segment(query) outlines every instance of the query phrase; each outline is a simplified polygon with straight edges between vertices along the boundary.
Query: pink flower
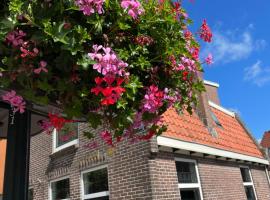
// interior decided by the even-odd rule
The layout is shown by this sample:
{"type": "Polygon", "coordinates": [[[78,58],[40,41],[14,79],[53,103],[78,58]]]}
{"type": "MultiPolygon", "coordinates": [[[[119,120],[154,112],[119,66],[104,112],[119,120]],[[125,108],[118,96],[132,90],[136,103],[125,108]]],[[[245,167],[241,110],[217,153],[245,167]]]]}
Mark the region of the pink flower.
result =
{"type": "Polygon", "coordinates": [[[213,64],[213,57],[211,53],[205,58],[205,62],[209,65],[213,64]]]}
{"type": "Polygon", "coordinates": [[[93,48],[94,52],[88,54],[89,57],[97,62],[93,65],[93,69],[97,70],[97,71],[105,76],[108,74],[109,75],[128,76],[128,74],[129,73],[125,72],[125,68],[129,65],[117,57],[117,56],[112,50],[112,49],[108,47],[104,48],[103,46],[99,45],[93,45],[93,48]]]}
{"type": "Polygon", "coordinates": [[[107,144],[113,147],[114,146],[113,143],[112,134],[108,131],[107,130],[102,132],[101,132],[100,136],[106,144],[107,144]]]}
{"type": "Polygon", "coordinates": [[[47,119],[43,120],[38,121],[38,124],[44,132],[45,130],[47,134],[51,134],[53,130],[53,126],[49,120],[47,119]]]}
{"type": "Polygon", "coordinates": [[[198,34],[200,34],[200,38],[204,40],[206,42],[211,42],[212,40],[212,34],[211,30],[208,25],[206,21],[207,20],[204,20],[202,25],[200,29],[200,33],[198,34]]]}
{"type": "Polygon", "coordinates": [[[24,38],[26,36],[26,32],[25,34],[22,30],[15,30],[13,31],[8,33],[6,37],[6,41],[8,44],[13,46],[14,48],[19,47],[24,43],[23,37],[24,38]]]}
{"type": "Polygon", "coordinates": [[[128,14],[134,19],[137,19],[139,14],[140,16],[144,11],[144,9],[142,7],[140,2],[136,0],[122,0],[121,5],[122,8],[126,10],[128,10],[128,14]]]}
{"type": "Polygon", "coordinates": [[[104,13],[103,7],[102,7],[105,1],[106,0],[75,0],[75,3],[83,13],[84,15],[89,16],[96,12],[98,12],[98,14],[100,14],[104,13]]]}
{"type": "Polygon", "coordinates": [[[20,111],[18,112],[23,113],[25,111],[26,103],[22,97],[16,94],[17,93],[13,90],[9,92],[6,92],[3,96],[2,94],[2,99],[5,101],[9,102],[14,109],[13,111],[15,112],[20,111]]]}
{"type": "Polygon", "coordinates": [[[147,92],[144,97],[143,104],[143,108],[144,110],[149,112],[152,113],[156,112],[163,104],[164,92],[159,90],[157,86],[153,85],[152,85],[148,88],[147,92]]]}
{"type": "Polygon", "coordinates": [[[40,67],[36,69],[34,69],[34,73],[36,74],[40,74],[42,71],[46,73],[48,73],[48,71],[46,67],[47,66],[47,62],[45,61],[40,61],[39,65],[40,67]]]}
{"type": "Polygon", "coordinates": [[[191,59],[186,57],[181,57],[181,64],[178,65],[178,70],[181,71],[186,70],[194,72],[198,71],[197,70],[197,66],[194,60],[191,59]]]}

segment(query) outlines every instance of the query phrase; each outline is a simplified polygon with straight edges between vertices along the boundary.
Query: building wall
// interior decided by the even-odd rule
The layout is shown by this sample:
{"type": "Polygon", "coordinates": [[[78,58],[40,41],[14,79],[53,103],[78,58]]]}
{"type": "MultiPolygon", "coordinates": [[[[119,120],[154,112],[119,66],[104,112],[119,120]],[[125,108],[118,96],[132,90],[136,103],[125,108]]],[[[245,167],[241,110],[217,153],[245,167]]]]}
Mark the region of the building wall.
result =
{"type": "Polygon", "coordinates": [[[3,190],[4,174],[5,163],[6,153],[6,140],[2,139],[0,139],[0,197],[1,199],[1,194],[3,194],[3,190]]]}
{"type": "Polygon", "coordinates": [[[71,147],[56,153],[52,155],[52,136],[44,133],[32,137],[31,142],[30,169],[30,185],[34,190],[34,200],[44,200],[48,199],[48,190],[50,181],[63,177],[70,177],[70,184],[71,200],[79,200],[81,195],[80,180],[81,172],[96,166],[104,165],[108,165],[108,170],[110,197],[111,200],[118,200],[137,199],[148,200],[152,199],[149,165],[149,162],[151,143],[145,142],[131,144],[124,141],[113,150],[106,145],[103,145],[100,140],[96,140],[102,145],[99,149],[90,149],[84,146],[88,144],[89,140],[83,136],[83,131],[87,129],[86,125],[81,124],[79,127],[79,147],[71,147]]]}
{"type": "MultiPolygon", "coordinates": [[[[239,167],[240,163],[188,156],[159,151],[155,140],[133,144],[130,144],[124,141],[113,150],[106,145],[103,145],[100,140],[96,140],[102,145],[99,149],[92,150],[83,146],[88,144],[89,140],[83,136],[82,132],[87,129],[86,125],[81,124],[79,128],[79,147],[68,148],[52,155],[52,136],[44,133],[32,137],[31,144],[30,185],[34,190],[34,200],[44,200],[48,199],[48,190],[50,181],[63,177],[70,177],[71,200],[79,200],[81,196],[80,180],[81,172],[96,166],[107,165],[108,169],[110,200],[180,200],[176,168],[174,157],[194,159],[197,161],[202,188],[204,200],[246,200],[243,184],[239,167]]],[[[263,167],[249,165],[252,175],[258,198],[258,200],[269,200],[270,191],[265,172],[263,167]]]]}

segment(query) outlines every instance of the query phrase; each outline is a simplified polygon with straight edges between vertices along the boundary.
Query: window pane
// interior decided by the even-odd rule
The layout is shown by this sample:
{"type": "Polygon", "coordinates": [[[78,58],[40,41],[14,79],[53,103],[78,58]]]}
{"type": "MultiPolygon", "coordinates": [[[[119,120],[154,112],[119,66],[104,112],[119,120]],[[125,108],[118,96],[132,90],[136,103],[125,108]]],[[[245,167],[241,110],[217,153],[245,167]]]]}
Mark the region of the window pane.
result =
{"type": "Polygon", "coordinates": [[[251,182],[251,177],[250,176],[249,169],[247,168],[240,168],[243,181],[244,182],[251,182]]]}
{"type": "Polygon", "coordinates": [[[200,200],[199,188],[198,190],[198,188],[194,188],[192,189],[181,189],[180,192],[181,196],[181,200],[200,200]]]}
{"type": "Polygon", "coordinates": [[[198,183],[196,172],[195,163],[191,162],[181,162],[177,161],[176,164],[178,178],[178,182],[181,183],[198,183]]]}
{"type": "Polygon", "coordinates": [[[69,181],[69,179],[64,179],[66,180],[62,180],[60,181],[54,182],[51,184],[52,192],[52,200],[57,200],[66,199],[70,198],[69,181]]]}
{"type": "Polygon", "coordinates": [[[86,199],[84,200],[109,200],[109,196],[105,196],[107,197],[100,197],[96,198],[86,199]]]}
{"type": "Polygon", "coordinates": [[[255,197],[254,190],[252,186],[245,186],[245,190],[247,198],[247,200],[256,200],[255,197]]]}
{"type": "Polygon", "coordinates": [[[103,169],[98,170],[87,173],[83,175],[84,189],[85,195],[99,192],[108,191],[108,181],[107,168],[103,168],[103,169]]]}
{"type": "Polygon", "coordinates": [[[66,123],[64,127],[57,133],[57,142],[56,147],[62,146],[63,145],[78,138],[78,123],[66,123]]]}
{"type": "Polygon", "coordinates": [[[32,188],[28,190],[28,200],[33,200],[33,189],[32,188]]]}

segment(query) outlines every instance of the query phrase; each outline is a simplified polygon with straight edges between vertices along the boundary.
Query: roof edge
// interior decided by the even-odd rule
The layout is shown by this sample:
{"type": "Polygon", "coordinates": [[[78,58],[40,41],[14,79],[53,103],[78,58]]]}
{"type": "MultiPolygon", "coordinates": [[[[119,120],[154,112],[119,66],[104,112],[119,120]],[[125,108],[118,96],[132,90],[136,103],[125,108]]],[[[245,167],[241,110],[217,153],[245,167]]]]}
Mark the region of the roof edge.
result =
{"type": "Polygon", "coordinates": [[[157,141],[158,145],[173,148],[196,152],[203,153],[211,155],[224,157],[234,159],[258,163],[266,165],[269,165],[269,161],[267,159],[261,158],[256,157],[230,151],[220,149],[200,144],[189,142],[184,141],[172,138],[161,136],[157,136],[157,141]]]}
{"type": "Polygon", "coordinates": [[[209,105],[214,108],[215,108],[220,111],[228,115],[230,115],[230,116],[235,118],[235,113],[219,105],[218,105],[211,101],[208,101],[209,105]]]}
{"type": "Polygon", "coordinates": [[[266,153],[262,147],[254,137],[250,130],[249,129],[246,125],[242,120],[238,114],[236,114],[235,116],[236,119],[245,130],[248,134],[249,136],[255,144],[257,147],[261,152],[265,158],[267,158],[266,153]]]}
{"type": "Polygon", "coordinates": [[[218,83],[206,80],[203,81],[205,85],[209,85],[214,87],[219,88],[220,85],[218,83]]]}

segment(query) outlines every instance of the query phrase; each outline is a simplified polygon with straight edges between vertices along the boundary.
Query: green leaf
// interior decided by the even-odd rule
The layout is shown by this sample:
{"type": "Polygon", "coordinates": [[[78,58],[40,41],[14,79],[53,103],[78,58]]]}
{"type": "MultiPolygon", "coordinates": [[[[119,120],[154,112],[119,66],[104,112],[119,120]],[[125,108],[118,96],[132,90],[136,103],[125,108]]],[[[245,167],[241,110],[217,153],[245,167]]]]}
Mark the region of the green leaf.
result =
{"type": "Polygon", "coordinates": [[[83,67],[83,69],[88,69],[89,65],[92,65],[96,63],[96,61],[90,59],[88,55],[86,54],[85,54],[81,57],[83,58],[81,58],[77,61],[77,65],[79,65],[83,67]]]}

